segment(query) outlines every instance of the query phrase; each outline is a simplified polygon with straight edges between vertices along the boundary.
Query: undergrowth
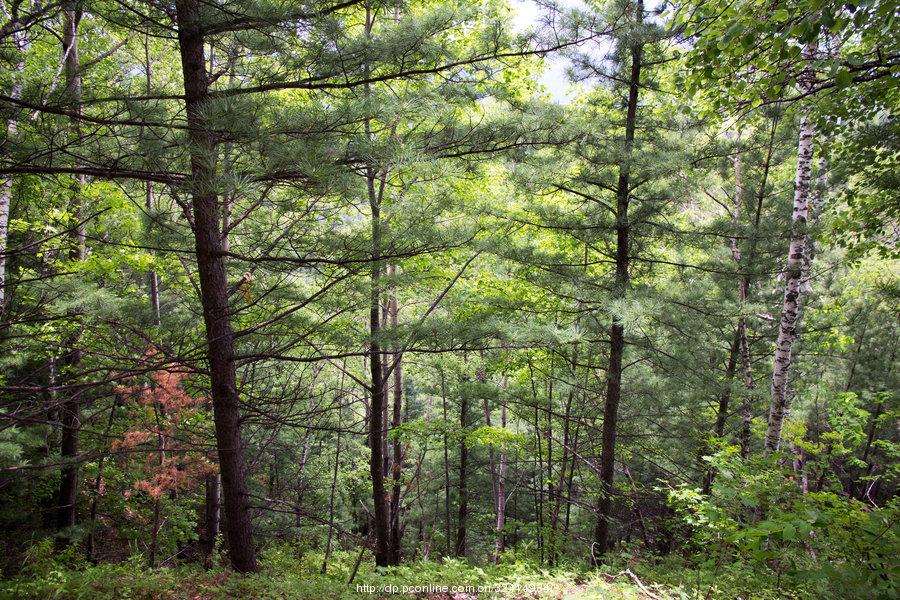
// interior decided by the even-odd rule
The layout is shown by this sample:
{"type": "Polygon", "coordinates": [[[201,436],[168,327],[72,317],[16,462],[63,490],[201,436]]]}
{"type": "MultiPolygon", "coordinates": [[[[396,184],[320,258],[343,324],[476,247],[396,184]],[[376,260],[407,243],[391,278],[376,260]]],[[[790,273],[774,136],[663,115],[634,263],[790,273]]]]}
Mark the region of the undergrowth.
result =
{"type": "Polygon", "coordinates": [[[321,573],[323,555],[316,552],[298,553],[295,547],[285,546],[270,548],[262,554],[260,573],[242,576],[218,564],[212,570],[190,564],[150,569],[139,555],[118,564],[90,564],[73,552],[54,555],[48,543],[34,546],[20,574],[0,583],[0,599],[43,599],[136,600],[289,599],[416,598],[442,600],[554,598],[576,600],[593,600],[597,598],[683,600],[722,598],[760,599],[829,597],[829,592],[811,583],[757,571],[746,564],[717,565],[695,564],[673,556],[661,558],[647,557],[637,561],[625,553],[614,555],[601,571],[573,564],[550,568],[509,556],[498,565],[473,565],[462,560],[448,559],[437,561],[421,560],[379,571],[366,556],[352,583],[348,583],[358,553],[334,552],[325,574],[321,573]]]}

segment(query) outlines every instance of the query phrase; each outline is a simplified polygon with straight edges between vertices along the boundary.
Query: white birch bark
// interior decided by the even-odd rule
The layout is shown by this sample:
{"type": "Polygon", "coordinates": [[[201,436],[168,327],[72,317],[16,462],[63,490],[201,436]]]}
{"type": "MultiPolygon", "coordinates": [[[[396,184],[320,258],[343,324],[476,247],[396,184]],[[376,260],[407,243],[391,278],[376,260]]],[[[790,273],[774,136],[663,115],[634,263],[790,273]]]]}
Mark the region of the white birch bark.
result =
{"type": "MultiPolygon", "coordinates": [[[[797,328],[802,291],[801,284],[807,241],[807,222],[809,210],[810,185],[814,147],[815,128],[808,107],[803,107],[799,128],[798,157],[795,181],[795,190],[792,217],[791,238],[784,276],[785,286],[783,305],[776,345],[772,384],[772,396],[764,448],[768,452],[777,450],[780,440],[783,421],[788,408],[787,392],[793,345],[797,337],[797,328]]],[[[815,76],[811,65],[816,53],[816,42],[811,42],[804,47],[803,54],[805,65],[799,79],[800,90],[805,93],[811,89],[815,76]]]]}

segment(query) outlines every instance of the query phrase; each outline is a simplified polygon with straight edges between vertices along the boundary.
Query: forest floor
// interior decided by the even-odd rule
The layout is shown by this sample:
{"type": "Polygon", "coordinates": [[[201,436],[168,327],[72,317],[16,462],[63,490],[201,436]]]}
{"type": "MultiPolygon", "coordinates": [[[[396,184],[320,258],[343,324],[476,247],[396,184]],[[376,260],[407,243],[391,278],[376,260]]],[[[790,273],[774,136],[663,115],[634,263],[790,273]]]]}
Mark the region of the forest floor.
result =
{"type": "Polygon", "coordinates": [[[0,582],[0,599],[67,599],[202,600],[225,599],[337,599],[366,598],[372,600],[411,598],[422,600],[528,599],[591,600],[611,598],[626,600],[658,600],[689,597],[681,589],[657,585],[626,568],[594,570],[578,567],[545,568],[526,561],[497,565],[475,566],[459,560],[418,561],[378,572],[368,563],[360,568],[352,583],[348,583],[355,559],[350,553],[338,553],[329,563],[327,573],[321,574],[322,556],[310,553],[300,558],[284,549],[263,554],[260,574],[241,575],[219,566],[208,571],[193,565],[151,569],[138,557],[118,564],[88,564],[78,559],[66,565],[55,558],[34,561],[15,577],[0,582]]]}
{"type": "Polygon", "coordinates": [[[107,569],[103,578],[92,576],[87,569],[78,575],[37,580],[0,583],[0,598],[69,599],[89,598],[93,600],[130,599],[200,600],[254,598],[313,599],[335,599],[366,598],[373,600],[412,598],[423,600],[477,600],[481,599],[526,600],[548,599],[571,600],[621,599],[626,600],[659,600],[677,598],[654,586],[654,592],[645,586],[643,590],[623,574],[600,574],[588,581],[577,578],[567,579],[548,573],[545,579],[533,578],[520,583],[444,584],[385,584],[366,577],[371,583],[351,584],[332,578],[309,577],[303,581],[274,579],[267,575],[247,576],[221,572],[203,574],[176,569],[161,569],[138,574],[112,576],[107,569]]]}
{"type": "Polygon", "coordinates": [[[218,563],[207,569],[193,563],[148,568],[145,556],[140,553],[116,563],[90,564],[74,547],[62,555],[54,553],[50,542],[33,546],[20,568],[0,579],[0,600],[14,599],[95,600],[239,600],[250,599],[313,600],[396,600],[413,598],[419,600],[738,600],[810,599],[823,597],[822,591],[805,580],[745,562],[698,563],[676,554],[658,556],[622,551],[608,555],[606,564],[594,570],[579,560],[551,568],[530,557],[505,555],[499,565],[477,564],[455,559],[415,560],[384,570],[376,570],[371,560],[364,560],[350,582],[359,551],[334,551],[323,574],[323,553],[312,551],[299,552],[293,545],[271,547],[260,553],[260,573],[241,575],[218,563]]]}

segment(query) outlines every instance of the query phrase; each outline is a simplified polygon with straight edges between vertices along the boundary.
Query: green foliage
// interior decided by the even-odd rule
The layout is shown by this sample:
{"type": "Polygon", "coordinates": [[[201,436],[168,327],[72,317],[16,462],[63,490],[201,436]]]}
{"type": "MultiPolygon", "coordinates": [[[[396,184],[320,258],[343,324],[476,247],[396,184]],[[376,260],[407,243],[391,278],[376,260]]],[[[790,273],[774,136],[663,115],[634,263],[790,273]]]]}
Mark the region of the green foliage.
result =
{"type": "MultiPolygon", "coordinates": [[[[323,556],[319,553],[306,553],[298,560],[295,547],[285,546],[269,548],[262,556],[262,571],[258,574],[242,576],[220,569],[205,571],[196,567],[184,566],[147,571],[141,557],[137,556],[120,564],[85,565],[68,562],[62,557],[53,557],[48,543],[33,549],[26,571],[20,577],[0,583],[0,598],[50,598],[63,600],[120,598],[132,600],[205,597],[212,598],[311,598],[346,599],[376,597],[421,598],[425,590],[445,587],[453,593],[481,598],[555,598],[562,594],[578,600],[613,594],[617,597],[636,600],[643,597],[630,579],[619,577],[612,581],[602,575],[572,566],[549,569],[531,563],[505,560],[498,566],[477,567],[460,560],[448,559],[438,562],[420,561],[376,572],[366,560],[351,584],[347,582],[356,557],[354,552],[339,552],[331,557],[326,575],[320,572],[323,556]]],[[[665,598],[669,598],[667,591],[655,588],[665,598]]]]}
{"type": "Polygon", "coordinates": [[[804,492],[795,473],[783,455],[743,461],[732,446],[710,458],[718,475],[710,497],[686,486],[669,489],[668,500],[688,529],[688,537],[695,545],[692,558],[696,567],[714,571],[736,561],[766,580],[776,579],[778,588],[797,595],[839,595],[849,598],[891,598],[897,593],[898,554],[900,543],[900,505],[895,498],[883,508],[876,508],[831,492],[804,492]]]}

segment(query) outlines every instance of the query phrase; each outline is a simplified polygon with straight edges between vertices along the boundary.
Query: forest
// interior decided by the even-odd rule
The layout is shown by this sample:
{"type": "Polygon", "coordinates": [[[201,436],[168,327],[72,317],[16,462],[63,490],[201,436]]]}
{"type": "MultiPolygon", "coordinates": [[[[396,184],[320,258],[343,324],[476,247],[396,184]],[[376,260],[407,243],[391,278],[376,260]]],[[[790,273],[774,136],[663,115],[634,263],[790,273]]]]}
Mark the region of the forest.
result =
{"type": "Polygon", "coordinates": [[[892,0],[1,0],[0,5],[0,571],[0,598],[359,598],[894,599],[900,594],[900,356],[900,4],[892,0]]]}

